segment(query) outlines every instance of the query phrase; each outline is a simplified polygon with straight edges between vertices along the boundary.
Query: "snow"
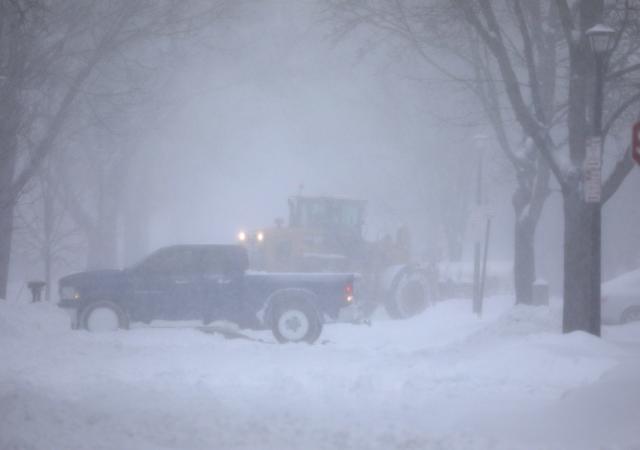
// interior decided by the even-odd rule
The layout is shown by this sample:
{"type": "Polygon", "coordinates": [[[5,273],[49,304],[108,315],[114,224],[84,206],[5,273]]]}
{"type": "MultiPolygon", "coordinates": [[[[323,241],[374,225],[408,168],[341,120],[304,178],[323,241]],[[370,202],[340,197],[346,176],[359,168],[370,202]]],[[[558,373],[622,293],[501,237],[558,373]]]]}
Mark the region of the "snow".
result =
{"type": "MultiPolygon", "coordinates": [[[[446,261],[448,262],[443,262],[438,265],[438,271],[442,280],[467,281],[473,280],[474,265],[473,261],[466,261],[460,262],[446,261]]],[[[498,261],[487,261],[487,271],[488,275],[497,277],[501,279],[508,279],[512,276],[513,266],[513,262],[497,260],[498,261]]]]}
{"type": "Polygon", "coordinates": [[[628,272],[613,279],[605,283],[603,283],[602,288],[603,295],[609,295],[613,296],[618,295],[624,295],[637,296],[640,291],[640,269],[634,271],[628,272]]]}
{"type": "Polygon", "coordinates": [[[631,308],[640,308],[640,270],[636,270],[628,272],[608,281],[602,285],[602,319],[604,323],[612,323],[610,324],[620,323],[631,308]]]}
{"type": "Polygon", "coordinates": [[[597,33],[611,33],[611,34],[615,33],[615,30],[610,27],[600,23],[595,25],[586,31],[586,35],[597,33]]]}
{"type": "Polygon", "coordinates": [[[95,334],[68,330],[68,317],[53,305],[0,301],[0,449],[471,449],[631,449],[639,447],[640,393],[640,324],[605,328],[603,340],[583,333],[560,334],[561,309],[555,300],[550,307],[513,307],[511,297],[487,298],[483,318],[472,316],[470,300],[447,300],[408,321],[376,320],[372,327],[343,324],[328,325],[318,345],[277,345],[266,331],[249,334],[266,342],[243,339],[229,340],[193,329],[140,327],[111,334],[95,334]]]}

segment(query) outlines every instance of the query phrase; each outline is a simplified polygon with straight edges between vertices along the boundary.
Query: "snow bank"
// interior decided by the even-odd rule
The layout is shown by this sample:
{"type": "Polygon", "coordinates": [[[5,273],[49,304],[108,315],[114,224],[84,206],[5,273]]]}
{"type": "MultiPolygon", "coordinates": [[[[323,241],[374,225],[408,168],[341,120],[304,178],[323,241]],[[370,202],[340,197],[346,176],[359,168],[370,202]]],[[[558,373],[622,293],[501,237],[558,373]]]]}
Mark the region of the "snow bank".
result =
{"type": "Polygon", "coordinates": [[[68,332],[70,328],[70,321],[68,315],[54,304],[47,302],[32,303],[28,302],[7,300],[9,301],[0,301],[0,338],[25,338],[31,335],[38,334],[56,334],[68,332]]]}
{"type": "Polygon", "coordinates": [[[515,305],[507,309],[494,320],[489,322],[480,330],[474,334],[473,339],[488,339],[523,336],[539,333],[559,333],[561,330],[561,308],[556,305],[550,307],[546,307],[523,305],[515,305]]]}
{"type": "Polygon", "coordinates": [[[634,271],[628,272],[602,284],[602,293],[604,296],[613,295],[636,295],[640,294],[640,269],[634,271]]]}
{"type": "Polygon", "coordinates": [[[512,297],[488,298],[481,319],[471,313],[471,300],[461,299],[439,303],[420,316],[404,321],[379,320],[370,327],[341,324],[326,326],[321,345],[275,345],[268,332],[255,334],[266,342],[231,340],[190,329],[139,329],[99,335],[69,330],[67,317],[51,304],[0,304],[0,329],[10,337],[0,342],[0,449],[47,449],[51,448],[96,449],[363,449],[581,449],[612,448],[612,442],[622,449],[638,443],[636,425],[640,418],[639,410],[616,410],[612,401],[626,394],[629,403],[640,401],[637,391],[617,392],[618,379],[626,377],[637,385],[640,369],[624,362],[640,356],[640,329],[632,327],[607,328],[604,341],[582,333],[560,334],[560,307],[514,307],[512,297]],[[563,432],[559,425],[569,420],[585,421],[590,441],[563,432]],[[605,419],[590,413],[589,408],[605,408],[610,413],[605,419]],[[591,404],[595,387],[607,394],[591,404]],[[617,438],[613,441],[606,429],[615,429],[617,438]],[[552,438],[544,430],[557,428],[552,438]]]}
{"type": "Polygon", "coordinates": [[[603,336],[608,339],[620,342],[625,342],[636,343],[640,342],[640,322],[627,323],[627,324],[603,327],[603,336]]]}

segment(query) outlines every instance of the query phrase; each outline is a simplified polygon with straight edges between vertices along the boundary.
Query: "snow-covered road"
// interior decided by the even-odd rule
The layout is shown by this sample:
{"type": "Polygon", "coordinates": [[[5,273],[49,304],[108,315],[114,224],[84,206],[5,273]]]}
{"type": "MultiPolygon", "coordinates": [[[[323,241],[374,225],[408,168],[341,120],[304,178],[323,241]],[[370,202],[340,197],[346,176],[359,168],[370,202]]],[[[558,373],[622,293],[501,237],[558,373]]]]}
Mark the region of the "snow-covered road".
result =
{"type": "MultiPolygon", "coordinates": [[[[606,328],[603,340],[581,333],[559,334],[560,308],[513,307],[509,298],[490,298],[483,319],[473,317],[468,300],[446,301],[410,321],[376,321],[373,326],[327,325],[319,345],[278,345],[238,339],[230,340],[191,329],[139,329],[103,335],[69,331],[66,316],[50,304],[0,303],[0,449],[493,449],[640,449],[640,324],[606,328]]],[[[269,332],[257,336],[272,343],[269,332]]]]}

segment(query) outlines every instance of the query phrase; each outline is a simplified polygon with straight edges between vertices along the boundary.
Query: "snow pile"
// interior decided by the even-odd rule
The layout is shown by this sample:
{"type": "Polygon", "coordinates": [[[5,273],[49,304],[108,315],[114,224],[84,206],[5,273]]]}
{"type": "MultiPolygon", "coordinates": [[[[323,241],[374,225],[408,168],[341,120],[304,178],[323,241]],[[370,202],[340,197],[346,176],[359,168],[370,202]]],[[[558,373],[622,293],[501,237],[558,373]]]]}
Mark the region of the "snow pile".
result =
{"type": "Polygon", "coordinates": [[[628,295],[640,295],[640,269],[623,274],[607,282],[602,284],[602,294],[605,296],[628,295]]]}
{"type": "MultiPolygon", "coordinates": [[[[548,307],[516,305],[489,319],[482,321],[482,327],[443,347],[429,348],[417,353],[431,361],[442,361],[441,365],[432,367],[431,378],[447,380],[457,380],[457,389],[479,390],[488,395],[497,395],[509,392],[513,399],[520,396],[552,399],[560,397],[569,390],[592,383],[617,364],[617,357],[620,352],[616,347],[586,333],[561,334],[561,309],[557,307],[548,307]]],[[[428,377],[423,377],[419,382],[423,384],[428,377]]],[[[464,395],[473,395],[472,391],[464,395]]]]}
{"type": "Polygon", "coordinates": [[[560,307],[556,305],[550,307],[546,307],[523,305],[516,305],[509,308],[503,313],[498,316],[496,320],[490,322],[470,338],[474,340],[483,339],[504,338],[525,336],[540,333],[560,333],[562,324],[561,317],[562,312],[560,307]]]}
{"type": "Polygon", "coordinates": [[[0,449],[46,449],[50,448],[97,449],[347,449],[561,449],[632,448],[640,442],[637,430],[640,411],[629,406],[640,403],[640,389],[636,387],[640,369],[640,335],[632,326],[606,329],[604,341],[582,333],[560,334],[560,307],[512,307],[512,297],[488,298],[481,319],[471,313],[471,300],[461,299],[439,303],[419,317],[404,321],[379,320],[370,327],[342,324],[328,325],[318,345],[276,345],[268,332],[255,334],[266,342],[237,339],[229,340],[192,329],[146,328],[100,335],[68,330],[68,320],[51,305],[0,305],[1,326],[11,325],[13,339],[0,339],[0,449]]]}
{"type": "MultiPolygon", "coordinates": [[[[472,286],[474,274],[474,266],[473,262],[443,262],[438,264],[438,276],[444,290],[443,294],[447,295],[471,295],[472,286]],[[453,286],[458,286],[453,292],[448,292],[453,286]]],[[[513,263],[509,261],[487,261],[485,287],[485,293],[494,295],[500,293],[509,293],[513,292],[513,263]]]]}
{"type": "Polygon", "coordinates": [[[603,330],[603,336],[608,339],[613,340],[620,342],[626,342],[635,343],[640,342],[640,322],[634,322],[616,326],[605,327],[603,330]]]}
{"type": "Polygon", "coordinates": [[[0,338],[25,338],[35,334],[55,334],[67,332],[70,328],[70,323],[69,316],[62,310],[55,305],[48,302],[30,303],[22,301],[0,301],[0,338]]]}

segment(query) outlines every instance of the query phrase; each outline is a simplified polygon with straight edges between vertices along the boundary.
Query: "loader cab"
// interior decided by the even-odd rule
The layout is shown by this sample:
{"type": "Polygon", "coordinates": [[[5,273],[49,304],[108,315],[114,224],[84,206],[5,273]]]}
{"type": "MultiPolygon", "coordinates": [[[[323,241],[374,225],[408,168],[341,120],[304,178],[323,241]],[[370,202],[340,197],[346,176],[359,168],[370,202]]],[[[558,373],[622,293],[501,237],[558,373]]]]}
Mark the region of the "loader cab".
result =
{"type": "Polygon", "coordinates": [[[294,196],[289,199],[289,227],[294,228],[313,229],[321,231],[325,234],[330,235],[335,234],[347,236],[351,239],[362,239],[364,222],[364,217],[366,201],[325,197],[312,197],[294,196]]]}
{"type": "Polygon", "coordinates": [[[240,232],[237,239],[248,249],[252,269],[282,272],[343,272],[352,270],[352,264],[355,258],[362,258],[365,245],[363,236],[364,218],[366,202],[358,200],[324,197],[293,196],[289,198],[289,224],[285,227],[280,220],[275,226],[258,231],[240,232]]]}
{"type": "Polygon", "coordinates": [[[289,198],[289,231],[299,237],[296,267],[306,271],[322,270],[327,271],[344,271],[351,270],[351,265],[354,259],[361,257],[364,249],[363,227],[366,202],[359,200],[330,197],[317,197],[296,196],[289,198]]]}

